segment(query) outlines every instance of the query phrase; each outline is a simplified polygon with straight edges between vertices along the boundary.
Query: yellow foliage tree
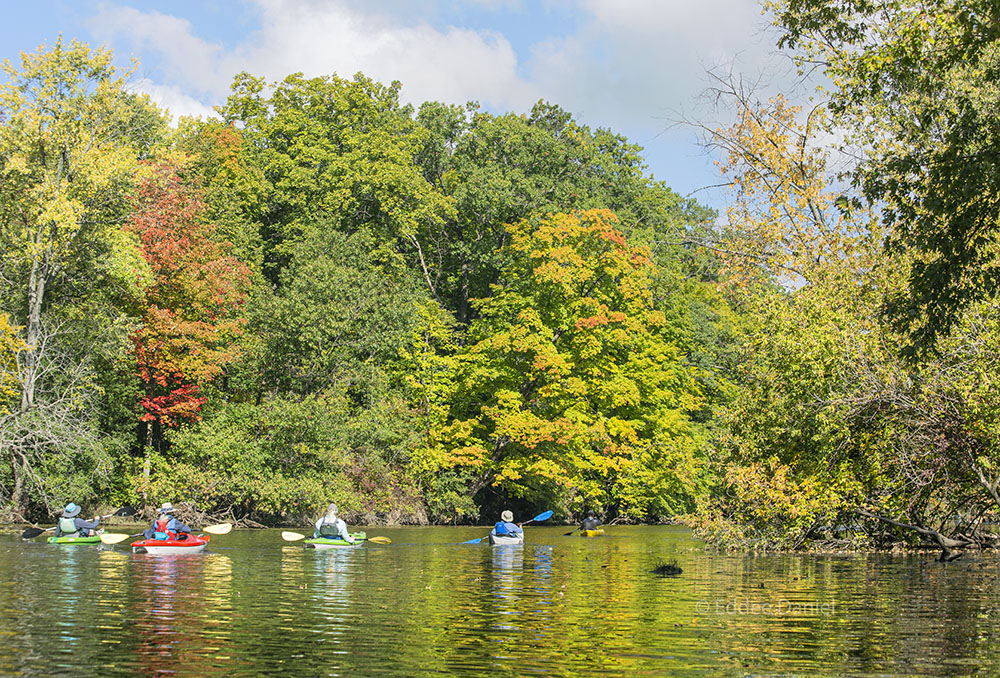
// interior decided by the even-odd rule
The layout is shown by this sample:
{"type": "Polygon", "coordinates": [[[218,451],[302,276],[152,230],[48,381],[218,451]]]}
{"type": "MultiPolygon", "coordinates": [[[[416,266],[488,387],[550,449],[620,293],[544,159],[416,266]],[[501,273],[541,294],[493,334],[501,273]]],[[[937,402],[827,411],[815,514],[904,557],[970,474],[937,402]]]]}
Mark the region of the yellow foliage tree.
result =
{"type": "Polygon", "coordinates": [[[9,316],[4,313],[0,313],[0,417],[11,413],[19,398],[20,392],[20,383],[17,370],[17,356],[28,347],[20,335],[20,328],[11,324],[9,316]]]}
{"type": "Polygon", "coordinates": [[[84,251],[87,240],[114,237],[101,231],[116,229],[117,218],[107,218],[124,205],[123,197],[136,172],[136,151],[127,143],[137,108],[137,98],[125,91],[123,80],[117,76],[110,51],[94,50],[76,40],[67,45],[60,39],[53,48],[22,55],[20,70],[5,60],[2,68],[8,80],[0,85],[0,239],[7,254],[7,264],[18,271],[17,282],[27,311],[23,320],[27,345],[21,360],[21,410],[32,407],[40,369],[40,352],[44,346],[42,313],[50,287],[84,251]]]}

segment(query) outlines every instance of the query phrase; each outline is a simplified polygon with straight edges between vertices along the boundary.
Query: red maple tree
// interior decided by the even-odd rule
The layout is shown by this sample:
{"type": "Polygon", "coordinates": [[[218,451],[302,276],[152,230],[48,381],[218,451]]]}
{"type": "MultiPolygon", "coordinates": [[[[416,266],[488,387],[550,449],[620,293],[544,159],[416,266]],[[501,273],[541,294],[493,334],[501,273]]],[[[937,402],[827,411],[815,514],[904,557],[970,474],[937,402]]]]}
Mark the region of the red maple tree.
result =
{"type": "Polygon", "coordinates": [[[159,162],[151,166],[152,172],[139,186],[128,227],[139,239],[142,252],[155,279],[146,290],[143,324],[132,336],[139,377],[146,387],[138,397],[143,412],[139,420],[169,426],[200,419],[200,409],[205,400],[200,388],[212,381],[238,354],[238,338],[245,322],[241,312],[250,284],[250,269],[230,254],[232,245],[218,238],[216,226],[203,220],[204,206],[197,189],[186,184],[181,175],[182,163],[159,162]]]}

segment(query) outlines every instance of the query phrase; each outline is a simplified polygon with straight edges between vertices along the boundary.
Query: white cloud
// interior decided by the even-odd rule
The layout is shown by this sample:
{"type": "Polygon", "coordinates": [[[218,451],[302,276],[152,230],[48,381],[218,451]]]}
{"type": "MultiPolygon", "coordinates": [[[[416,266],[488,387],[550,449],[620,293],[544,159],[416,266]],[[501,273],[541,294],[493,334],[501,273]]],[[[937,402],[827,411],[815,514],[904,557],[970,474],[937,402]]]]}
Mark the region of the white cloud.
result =
{"type": "MultiPolygon", "coordinates": [[[[606,119],[652,120],[680,107],[704,86],[703,69],[741,57],[762,61],[765,42],[751,37],[764,23],[753,1],[703,0],[697,3],[650,0],[588,0],[579,6],[586,15],[578,32],[538,43],[522,64],[507,38],[498,32],[451,27],[440,30],[425,22],[406,22],[384,11],[387,5],[361,5],[335,0],[255,0],[261,27],[230,51],[197,37],[189,20],[105,3],[91,23],[96,35],[110,40],[123,39],[161,54],[164,83],[210,104],[222,103],[234,74],[244,70],[274,81],[298,71],[309,77],[334,73],[347,78],[360,71],[381,82],[401,81],[405,100],[415,103],[434,99],[456,104],[476,99],[495,109],[524,110],[541,97],[556,101],[578,114],[585,112],[606,119]]],[[[511,5],[501,0],[496,9],[511,5]]]]}
{"type": "Polygon", "coordinates": [[[177,87],[173,86],[156,84],[145,77],[132,83],[132,87],[139,92],[149,95],[153,102],[170,113],[175,123],[180,116],[189,116],[205,118],[217,117],[215,111],[209,106],[186,94],[177,87]]]}
{"type": "Polygon", "coordinates": [[[403,84],[403,97],[414,103],[435,99],[458,104],[474,98],[500,108],[524,108],[539,97],[537,89],[517,76],[518,59],[507,39],[499,33],[455,28],[440,31],[425,23],[400,25],[387,15],[369,14],[340,2],[313,2],[309,0],[258,0],[262,27],[229,53],[195,36],[193,26],[185,20],[155,12],[147,12],[106,4],[91,22],[96,34],[112,44],[120,38],[160,53],[164,74],[171,86],[194,92],[215,104],[224,100],[233,76],[242,70],[275,81],[297,71],[309,77],[334,73],[349,78],[359,71],[386,84],[397,79],[403,84]]]}
{"type": "Polygon", "coordinates": [[[307,0],[260,0],[263,28],[236,54],[232,55],[229,71],[234,73],[243,68],[275,80],[297,70],[311,76],[335,72],[345,78],[359,71],[382,82],[401,81],[405,98],[416,104],[431,98],[460,104],[471,98],[489,100],[501,106],[520,105],[534,97],[533,87],[516,77],[517,58],[507,39],[500,34],[455,28],[439,31],[427,24],[401,25],[385,15],[367,14],[341,3],[314,3],[307,0]]]}
{"type": "Polygon", "coordinates": [[[96,36],[113,44],[117,38],[124,37],[135,48],[159,52],[164,56],[163,65],[165,77],[187,89],[211,96],[225,90],[231,80],[233,73],[222,73],[217,67],[223,54],[221,46],[211,44],[194,35],[195,29],[189,21],[154,11],[143,12],[130,7],[102,4],[98,13],[90,22],[91,28],[96,36]]]}
{"type": "Polygon", "coordinates": [[[576,34],[537,45],[530,64],[533,81],[550,96],[560,96],[571,110],[588,112],[604,119],[628,120],[636,124],[661,119],[689,106],[706,85],[705,70],[736,62],[740,69],[760,70],[770,59],[774,37],[764,31],[765,22],[754,1],[702,0],[698,2],[661,2],[646,0],[590,0],[583,5],[591,16],[576,34]]]}
{"type": "MultiPolygon", "coordinates": [[[[716,182],[707,169],[697,173],[702,179],[686,176],[684,167],[707,164],[704,158],[696,159],[695,133],[663,132],[670,118],[681,112],[690,113],[697,96],[707,85],[704,69],[736,61],[736,71],[758,73],[769,60],[775,43],[755,0],[582,0],[578,3],[546,0],[563,14],[577,12],[574,33],[543,38],[519,54],[501,32],[445,25],[452,0],[424,0],[400,6],[399,0],[362,4],[343,0],[250,0],[260,27],[228,49],[201,38],[190,21],[161,13],[105,4],[90,22],[95,35],[112,45],[129,44],[140,53],[159,55],[156,81],[143,87],[176,114],[209,115],[210,107],[224,102],[234,75],[243,70],[273,82],[298,71],[310,77],[335,73],[348,79],[359,71],[380,82],[401,81],[403,100],[415,104],[432,99],[457,104],[476,99],[493,111],[526,111],[540,97],[559,104],[590,126],[608,126],[646,147],[654,170],[662,179],[679,178],[685,191],[716,182]],[[435,25],[420,17],[437,16],[435,25]]],[[[490,14],[508,12],[506,19],[539,17],[518,0],[480,0],[478,7],[490,14]]]]}

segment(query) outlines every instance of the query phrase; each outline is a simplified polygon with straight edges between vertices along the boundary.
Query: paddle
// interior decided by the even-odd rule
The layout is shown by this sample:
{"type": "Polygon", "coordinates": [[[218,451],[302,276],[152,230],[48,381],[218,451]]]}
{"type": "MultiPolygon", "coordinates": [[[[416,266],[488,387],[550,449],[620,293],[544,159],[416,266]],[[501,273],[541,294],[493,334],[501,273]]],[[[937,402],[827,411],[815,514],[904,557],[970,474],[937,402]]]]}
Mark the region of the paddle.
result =
{"type": "MultiPolygon", "coordinates": [[[[544,521],[551,517],[554,511],[548,510],[537,515],[533,518],[518,525],[524,525],[533,522],[539,522],[544,521]]],[[[487,539],[489,535],[459,543],[462,544],[479,544],[483,539],[487,539]]]]}
{"type": "MultiPolygon", "coordinates": [[[[22,539],[32,539],[46,532],[56,530],[56,525],[45,529],[35,527],[26,529],[21,535],[22,539]]],[[[137,511],[134,507],[126,505],[120,508],[113,513],[97,517],[100,519],[116,516],[122,517],[134,515],[137,511]]]]}
{"type": "Polygon", "coordinates": [[[132,535],[121,533],[104,533],[100,535],[101,542],[104,544],[115,544],[132,537],[142,536],[142,532],[132,535]]]}
{"type": "Polygon", "coordinates": [[[569,532],[566,533],[562,536],[570,536],[574,533],[580,529],[580,525],[569,532]]]}
{"type": "Polygon", "coordinates": [[[212,525],[202,528],[202,532],[206,532],[210,534],[219,535],[227,534],[233,529],[233,525],[229,523],[212,525]]]}
{"type": "MultiPolygon", "coordinates": [[[[286,541],[296,541],[307,538],[306,536],[296,532],[283,531],[281,534],[282,539],[286,541]]],[[[367,538],[367,541],[382,544],[391,544],[391,540],[389,538],[380,536],[367,538]]]]}

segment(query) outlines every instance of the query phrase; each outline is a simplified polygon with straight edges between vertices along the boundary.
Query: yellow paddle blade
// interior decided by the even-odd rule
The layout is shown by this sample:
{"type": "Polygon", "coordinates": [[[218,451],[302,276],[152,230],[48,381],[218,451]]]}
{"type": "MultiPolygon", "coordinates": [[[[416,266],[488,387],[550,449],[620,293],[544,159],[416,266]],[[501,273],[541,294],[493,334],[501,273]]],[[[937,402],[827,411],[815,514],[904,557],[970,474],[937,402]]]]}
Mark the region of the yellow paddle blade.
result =
{"type": "Polygon", "coordinates": [[[371,537],[366,540],[368,541],[381,544],[391,544],[391,540],[389,538],[381,536],[377,536],[375,537],[371,537]]]}
{"type": "Polygon", "coordinates": [[[103,544],[115,544],[127,539],[130,535],[122,533],[104,533],[100,535],[100,539],[103,544]]]}
{"type": "Polygon", "coordinates": [[[281,534],[282,539],[286,541],[297,541],[305,538],[305,535],[288,531],[283,531],[281,534]]]}
{"type": "Polygon", "coordinates": [[[216,535],[221,535],[228,534],[232,530],[233,526],[231,523],[224,523],[222,524],[212,525],[204,527],[201,531],[216,535]]]}

